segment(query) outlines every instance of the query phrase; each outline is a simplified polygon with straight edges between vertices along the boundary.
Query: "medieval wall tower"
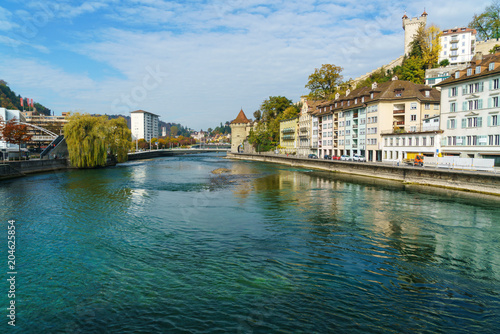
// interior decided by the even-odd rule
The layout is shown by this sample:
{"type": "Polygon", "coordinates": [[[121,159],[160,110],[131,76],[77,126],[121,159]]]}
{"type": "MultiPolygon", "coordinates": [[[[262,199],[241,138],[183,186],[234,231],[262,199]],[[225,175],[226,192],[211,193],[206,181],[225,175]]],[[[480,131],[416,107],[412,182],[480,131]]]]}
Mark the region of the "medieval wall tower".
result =
{"type": "Polygon", "coordinates": [[[404,55],[408,55],[410,53],[411,49],[410,43],[412,42],[417,32],[418,29],[422,24],[425,28],[427,21],[427,14],[424,9],[424,11],[420,17],[410,18],[405,14],[402,18],[402,24],[405,31],[404,43],[404,55]]]}
{"type": "Polygon", "coordinates": [[[236,119],[230,123],[231,131],[231,152],[234,153],[240,152],[242,148],[240,147],[248,136],[250,132],[252,125],[250,120],[246,116],[242,109],[241,109],[236,119]]]}

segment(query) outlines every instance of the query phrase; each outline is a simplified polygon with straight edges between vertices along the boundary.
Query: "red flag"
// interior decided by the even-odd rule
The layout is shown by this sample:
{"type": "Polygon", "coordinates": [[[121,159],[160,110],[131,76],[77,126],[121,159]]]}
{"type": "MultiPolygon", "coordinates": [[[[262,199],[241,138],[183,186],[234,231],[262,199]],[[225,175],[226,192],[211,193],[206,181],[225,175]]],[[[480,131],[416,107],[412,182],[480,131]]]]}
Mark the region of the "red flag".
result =
{"type": "Polygon", "coordinates": [[[21,96],[20,101],[22,108],[24,106],[23,102],[23,98],[21,96]]]}
{"type": "Polygon", "coordinates": [[[31,99],[31,107],[34,107],[33,99],[31,99]]]}

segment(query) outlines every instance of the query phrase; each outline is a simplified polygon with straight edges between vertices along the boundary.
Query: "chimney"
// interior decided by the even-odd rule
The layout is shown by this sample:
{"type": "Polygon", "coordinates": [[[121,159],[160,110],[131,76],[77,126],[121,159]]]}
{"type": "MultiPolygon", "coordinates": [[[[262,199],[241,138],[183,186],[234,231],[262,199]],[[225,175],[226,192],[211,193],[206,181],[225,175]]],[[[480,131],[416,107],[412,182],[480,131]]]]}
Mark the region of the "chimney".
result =
{"type": "Polygon", "coordinates": [[[476,63],[481,62],[483,60],[483,56],[482,52],[478,51],[476,53],[476,63]]]}

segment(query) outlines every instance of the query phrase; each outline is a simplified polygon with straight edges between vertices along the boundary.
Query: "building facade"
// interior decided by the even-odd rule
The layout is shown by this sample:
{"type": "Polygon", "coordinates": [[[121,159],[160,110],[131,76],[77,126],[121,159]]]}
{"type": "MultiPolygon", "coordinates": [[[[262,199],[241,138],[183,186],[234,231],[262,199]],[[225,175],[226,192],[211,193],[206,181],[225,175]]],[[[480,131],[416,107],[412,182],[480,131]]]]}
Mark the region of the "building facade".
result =
{"type": "Polygon", "coordinates": [[[391,81],[380,84],[375,83],[370,87],[359,88],[351,92],[347,91],[345,96],[336,95],[335,100],[319,105],[315,114],[318,119],[318,134],[326,134],[329,141],[330,117],[331,112],[332,130],[332,146],[324,146],[325,137],[318,135],[319,155],[329,154],[329,150],[332,149],[332,155],[350,155],[357,154],[365,156],[368,161],[383,161],[383,155],[382,134],[421,132],[424,119],[440,115],[440,92],[436,89],[427,86],[399,80],[396,77],[391,81]],[[325,117],[327,123],[323,124],[325,117]]]}
{"type": "Polygon", "coordinates": [[[149,142],[153,138],[159,138],[159,116],[155,114],[142,110],[138,110],[131,112],[131,125],[132,139],[133,141],[143,139],[149,142]]]}
{"type": "Polygon", "coordinates": [[[498,166],[500,162],[500,52],[490,55],[483,55],[479,52],[465,70],[455,72],[450,78],[437,85],[442,88],[441,101],[442,108],[441,117],[441,127],[443,131],[443,138],[441,143],[443,155],[458,156],[464,158],[494,158],[498,166]]]}
{"type": "MultiPolygon", "coordinates": [[[[308,101],[304,98],[301,99],[302,105],[299,117],[298,144],[297,155],[306,157],[310,154],[317,154],[317,148],[313,148],[313,138],[312,134],[313,130],[313,114],[316,108],[317,102],[312,101],[308,101]]],[[[316,127],[316,135],[317,133],[317,125],[316,127]]],[[[317,134],[316,136],[316,144],[317,142],[317,134]]]]}
{"type": "Polygon", "coordinates": [[[296,155],[298,146],[298,125],[299,117],[289,119],[280,121],[280,144],[279,150],[281,154],[291,154],[296,155]]]}
{"type": "Polygon", "coordinates": [[[475,53],[476,34],[477,34],[476,30],[464,27],[460,28],[455,28],[442,31],[442,35],[440,38],[441,51],[439,57],[439,62],[445,59],[449,60],[450,65],[466,64],[466,63],[470,62],[475,53]]]}

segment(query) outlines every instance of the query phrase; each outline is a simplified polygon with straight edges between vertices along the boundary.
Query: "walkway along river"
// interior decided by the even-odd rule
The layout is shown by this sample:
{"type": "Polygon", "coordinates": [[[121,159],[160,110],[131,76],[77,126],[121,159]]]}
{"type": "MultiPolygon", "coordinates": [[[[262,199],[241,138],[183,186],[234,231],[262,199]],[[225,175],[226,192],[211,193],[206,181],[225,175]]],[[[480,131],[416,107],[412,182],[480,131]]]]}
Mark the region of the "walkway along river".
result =
{"type": "MultiPolygon", "coordinates": [[[[230,160],[216,153],[133,161],[104,169],[67,170],[0,181],[0,204],[1,230],[7,235],[9,220],[16,220],[16,327],[8,326],[6,314],[9,301],[6,291],[0,295],[0,306],[4,311],[0,333],[124,333],[131,332],[154,333],[408,333],[495,333],[498,328],[500,309],[500,223],[499,197],[473,194],[275,164],[230,160]],[[226,168],[230,173],[212,174],[218,168],[226,168]]],[[[0,254],[7,265],[7,238],[3,237],[0,254]]]]}

